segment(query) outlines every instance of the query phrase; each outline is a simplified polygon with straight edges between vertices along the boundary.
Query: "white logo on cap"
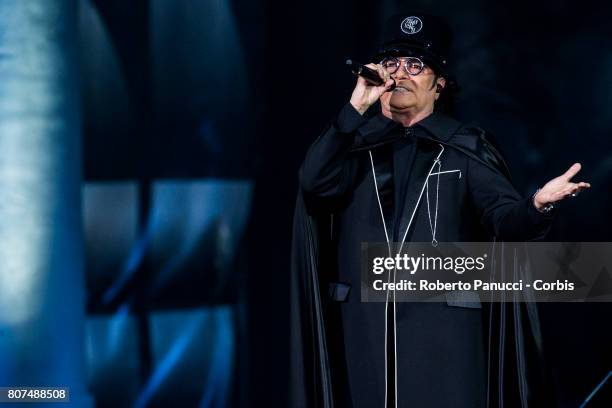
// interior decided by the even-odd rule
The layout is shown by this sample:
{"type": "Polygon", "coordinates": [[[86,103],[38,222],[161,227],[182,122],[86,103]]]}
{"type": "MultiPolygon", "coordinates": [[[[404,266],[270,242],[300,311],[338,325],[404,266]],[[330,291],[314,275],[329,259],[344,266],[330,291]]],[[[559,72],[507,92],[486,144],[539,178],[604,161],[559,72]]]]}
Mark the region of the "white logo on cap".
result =
{"type": "Polygon", "coordinates": [[[400,27],[403,32],[407,34],[415,34],[419,32],[422,28],[423,24],[420,18],[415,16],[411,16],[404,19],[401,24],[400,27]]]}

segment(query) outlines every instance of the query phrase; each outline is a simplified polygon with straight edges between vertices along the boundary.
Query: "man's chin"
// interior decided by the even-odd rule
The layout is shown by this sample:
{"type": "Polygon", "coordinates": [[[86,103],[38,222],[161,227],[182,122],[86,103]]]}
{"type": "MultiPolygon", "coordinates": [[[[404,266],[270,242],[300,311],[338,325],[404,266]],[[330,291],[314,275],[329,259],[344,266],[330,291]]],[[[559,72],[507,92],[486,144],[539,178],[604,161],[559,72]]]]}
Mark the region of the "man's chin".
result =
{"type": "Polygon", "coordinates": [[[402,113],[410,110],[415,106],[412,104],[398,104],[400,103],[394,104],[390,103],[389,106],[389,111],[393,113],[402,113]]]}
{"type": "Polygon", "coordinates": [[[411,108],[414,106],[414,101],[412,97],[402,95],[398,97],[391,97],[389,101],[389,105],[390,111],[395,112],[393,111],[401,112],[411,108]]]}

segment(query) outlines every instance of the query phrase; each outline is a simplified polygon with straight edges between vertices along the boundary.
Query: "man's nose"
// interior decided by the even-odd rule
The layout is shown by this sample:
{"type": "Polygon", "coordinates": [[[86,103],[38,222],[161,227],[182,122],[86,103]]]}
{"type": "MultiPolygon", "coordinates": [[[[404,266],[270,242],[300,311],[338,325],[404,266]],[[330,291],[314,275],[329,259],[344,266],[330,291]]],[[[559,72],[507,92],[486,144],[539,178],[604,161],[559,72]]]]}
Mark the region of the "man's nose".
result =
{"type": "Polygon", "coordinates": [[[400,65],[395,73],[394,72],[394,77],[397,79],[409,79],[410,77],[406,69],[405,63],[401,61],[400,65]]]}

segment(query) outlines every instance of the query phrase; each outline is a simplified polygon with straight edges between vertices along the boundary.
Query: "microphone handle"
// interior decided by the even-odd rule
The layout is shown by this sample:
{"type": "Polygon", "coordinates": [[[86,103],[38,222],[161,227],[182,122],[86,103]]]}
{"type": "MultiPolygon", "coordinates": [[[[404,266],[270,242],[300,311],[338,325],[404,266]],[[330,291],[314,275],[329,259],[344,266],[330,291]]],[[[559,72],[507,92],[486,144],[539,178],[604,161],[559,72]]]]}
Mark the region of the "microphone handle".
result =
{"type": "Polygon", "coordinates": [[[382,78],[378,74],[375,70],[373,70],[358,62],[349,59],[345,62],[350,68],[353,73],[354,74],[363,78],[373,85],[378,86],[382,85],[384,82],[382,78]]]}

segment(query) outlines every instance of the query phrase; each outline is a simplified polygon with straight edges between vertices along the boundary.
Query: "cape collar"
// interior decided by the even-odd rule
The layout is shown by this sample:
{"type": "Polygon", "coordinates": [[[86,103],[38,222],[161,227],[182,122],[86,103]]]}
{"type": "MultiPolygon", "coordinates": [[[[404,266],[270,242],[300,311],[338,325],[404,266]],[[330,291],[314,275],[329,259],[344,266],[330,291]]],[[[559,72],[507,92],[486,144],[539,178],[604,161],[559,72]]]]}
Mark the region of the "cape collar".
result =
{"type": "Polygon", "coordinates": [[[462,125],[460,122],[440,112],[433,112],[433,113],[415,124],[414,126],[419,126],[425,129],[431,135],[433,139],[443,142],[448,142],[456,132],[462,125]]]}
{"type": "MultiPolygon", "coordinates": [[[[397,131],[403,125],[388,118],[381,113],[378,113],[357,130],[357,136],[351,150],[356,151],[369,149],[392,142],[403,136],[403,133],[397,131]]],[[[463,125],[454,119],[444,114],[437,112],[433,113],[415,124],[411,127],[421,127],[427,131],[429,138],[442,142],[448,142],[459,128],[463,125]]]]}

